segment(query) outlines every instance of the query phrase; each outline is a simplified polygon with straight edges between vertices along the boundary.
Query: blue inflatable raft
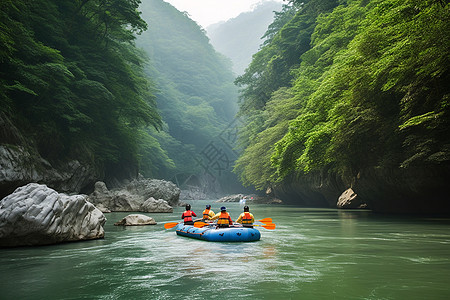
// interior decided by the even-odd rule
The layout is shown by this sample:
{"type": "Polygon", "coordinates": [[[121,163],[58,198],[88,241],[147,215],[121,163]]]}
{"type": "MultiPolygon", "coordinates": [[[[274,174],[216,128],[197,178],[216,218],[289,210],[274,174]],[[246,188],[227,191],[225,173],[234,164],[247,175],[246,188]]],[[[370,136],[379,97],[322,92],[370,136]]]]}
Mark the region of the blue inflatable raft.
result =
{"type": "Polygon", "coordinates": [[[238,227],[222,228],[216,229],[215,225],[206,226],[199,228],[189,225],[179,224],[175,227],[177,235],[203,240],[215,242],[249,242],[256,241],[260,240],[260,232],[256,229],[252,228],[238,227]]]}

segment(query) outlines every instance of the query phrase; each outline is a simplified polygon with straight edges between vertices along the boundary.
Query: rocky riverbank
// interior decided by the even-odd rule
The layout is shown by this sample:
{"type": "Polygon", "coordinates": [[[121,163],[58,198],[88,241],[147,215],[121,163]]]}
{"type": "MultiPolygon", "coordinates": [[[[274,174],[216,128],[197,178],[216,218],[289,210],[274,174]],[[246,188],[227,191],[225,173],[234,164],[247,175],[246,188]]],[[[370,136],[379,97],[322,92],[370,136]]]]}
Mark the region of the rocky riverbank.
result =
{"type": "Polygon", "coordinates": [[[368,208],[375,212],[383,213],[416,214],[450,214],[450,201],[448,201],[448,178],[450,178],[450,170],[448,166],[443,165],[430,168],[423,168],[419,166],[402,169],[382,169],[374,168],[361,171],[355,177],[347,178],[328,172],[309,174],[300,178],[293,176],[276,186],[272,188],[274,196],[281,199],[286,203],[311,207],[368,208]]]}
{"type": "MultiPolygon", "coordinates": [[[[120,211],[162,213],[173,212],[172,205],[178,205],[179,201],[180,190],[173,183],[161,180],[140,178],[132,181],[123,187],[109,190],[103,182],[96,182],[94,192],[89,195],[70,195],[59,193],[53,189],[39,183],[30,183],[17,189],[11,194],[0,200],[0,247],[31,246],[103,238],[104,234],[103,226],[107,220],[102,212],[120,211]]],[[[139,225],[156,224],[151,217],[140,215],[130,215],[130,217],[115,223],[119,225],[139,225]]]]}

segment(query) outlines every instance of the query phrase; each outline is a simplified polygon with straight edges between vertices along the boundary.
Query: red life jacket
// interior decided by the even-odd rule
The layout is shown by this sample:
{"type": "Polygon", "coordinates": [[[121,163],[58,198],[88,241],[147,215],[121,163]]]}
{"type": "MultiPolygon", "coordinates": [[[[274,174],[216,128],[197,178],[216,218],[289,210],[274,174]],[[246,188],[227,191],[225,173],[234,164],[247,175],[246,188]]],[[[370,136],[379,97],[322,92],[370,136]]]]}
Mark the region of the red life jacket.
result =
{"type": "Polygon", "coordinates": [[[193,215],[191,210],[187,210],[189,211],[185,211],[183,214],[183,218],[185,223],[186,222],[193,221],[192,215],[193,215]]]}
{"type": "Polygon", "coordinates": [[[252,224],[252,218],[249,212],[244,212],[244,215],[242,219],[242,224],[252,224]]]}
{"type": "Polygon", "coordinates": [[[221,212],[221,213],[217,222],[218,225],[229,225],[230,223],[230,215],[226,212],[221,212]]]}

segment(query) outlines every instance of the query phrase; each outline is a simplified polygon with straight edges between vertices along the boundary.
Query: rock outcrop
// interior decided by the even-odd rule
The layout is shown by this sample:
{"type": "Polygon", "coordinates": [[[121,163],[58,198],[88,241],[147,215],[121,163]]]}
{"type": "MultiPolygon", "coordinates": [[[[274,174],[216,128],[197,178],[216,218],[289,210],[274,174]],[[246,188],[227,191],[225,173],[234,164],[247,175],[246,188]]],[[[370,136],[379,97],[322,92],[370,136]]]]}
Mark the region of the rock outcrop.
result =
{"type": "Polygon", "coordinates": [[[43,183],[62,192],[73,193],[78,193],[93,183],[95,176],[95,172],[92,167],[80,163],[79,161],[75,160],[65,162],[56,167],[51,164],[36,153],[30,151],[30,147],[4,145],[0,145],[0,197],[4,197],[11,193],[17,188],[31,182],[38,183],[43,183]]]}
{"type": "Polygon", "coordinates": [[[115,223],[114,225],[119,226],[134,226],[151,225],[155,225],[157,224],[153,218],[140,214],[133,214],[125,217],[121,220],[115,223]]]}
{"type": "Polygon", "coordinates": [[[358,199],[374,212],[387,213],[398,213],[403,214],[407,213],[422,214],[450,214],[450,203],[448,193],[448,178],[450,178],[450,166],[444,164],[431,167],[415,166],[395,169],[369,168],[360,171],[356,176],[349,178],[344,178],[340,175],[329,172],[317,172],[299,177],[292,176],[273,188],[275,195],[286,203],[310,207],[328,207],[335,208],[340,195],[351,186],[353,191],[358,195],[358,199]]]}
{"type": "Polygon", "coordinates": [[[352,188],[350,188],[348,189],[342,193],[337,202],[337,208],[344,209],[367,208],[366,207],[368,206],[364,203],[363,203],[356,193],[354,192],[352,188]]]}
{"type": "Polygon", "coordinates": [[[65,194],[59,193],[45,185],[41,185],[36,183],[31,183],[15,190],[15,192],[4,198],[0,202],[0,247],[43,245],[75,241],[96,239],[104,237],[104,231],[103,226],[106,220],[102,212],[92,204],[86,201],[86,195],[79,195],[69,196],[65,194]]]}
{"type": "Polygon", "coordinates": [[[89,200],[103,212],[120,211],[149,212],[161,212],[165,213],[173,211],[173,208],[168,204],[177,205],[180,192],[179,188],[173,183],[161,180],[149,179],[141,179],[133,181],[121,189],[108,190],[104,182],[97,182],[93,193],[89,195],[89,200]]]}
{"type": "Polygon", "coordinates": [[[172,207],[168,205],[168,202],[162,199],[157,200],[152,197],[151,197],[145,201],[141,204],[140,211],[146,212],[157,213],[169,213],[173,212],[173,208],[172,207]]]}
{"type": "Polygon", "coordinates": [[[156,199],[162,199],[168,202],[168,204],[172,206],[177,205],[180,195],[180,189],[173,183],[169,181],[153,179],[146,179],[141,176],[140,177],[132,181],[125,186],[126,191],[135,195],[138,195],[145,199],[152,197],[156,199]]]}
{"type": "Polygon", "coordinates": [[[234,194],[232,195],[225,196],[216,201],[216,202],[220,203],[227,202],[240,202],[240,199],[245,196],[245,204],[249,205],[249,204],[253,203],[264,204],[281,204],[284,202],[283,201],[277,198],[270,195],[262,196],[251,194],[253,195],[234,194]]]}

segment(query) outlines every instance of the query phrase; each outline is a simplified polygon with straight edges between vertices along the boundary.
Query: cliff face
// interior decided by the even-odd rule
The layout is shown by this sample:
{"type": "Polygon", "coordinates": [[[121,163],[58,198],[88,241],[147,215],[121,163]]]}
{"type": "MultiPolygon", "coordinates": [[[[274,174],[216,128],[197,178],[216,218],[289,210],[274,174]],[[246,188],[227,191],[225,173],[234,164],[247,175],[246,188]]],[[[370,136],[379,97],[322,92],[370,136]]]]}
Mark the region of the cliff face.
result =
{"type": "Polygon", "coordinates": [[[347,185],[343,179],[338,176],[325,172],[321,173],[317,172],[309,175],[298,178],[293,175],[286,179],[283,183],[272,188],[275,197],[282,199],[283,202],[293,204],[310,207],[336,207],[336,203],[339,196],[347,187],[347,185]]]}
{"type": "Polygon", "coordinates": [[[95,183],[95,173],[92,167],[88,165],[82,165],[79,161],[75,160],[64,162],[56,167],[53,166],[47,161],[31,150],[21,146],[7,145],[0,145],[0,199],[12,193],[16,188],[32,182],[41,183],[45,184],[52,188],[61,192],[72,193],[84,192],[89,187],[95,183]]]}
{"type": "Polygon", "coordinates": [[[316,207],[336,207],[336,203],[342,192],[351,187],[358,196],[359,200],[367,204],[369,208],[376,212],[385,213],[418,213],[422,214],[445,213],[450,213],[450,198],[448,188],[448,181],[450,177],[450,166],[443,165],[425,168],[417,167],[410,167],[406,169],[392,169],[388,170],[375,168],[362,171],[354,179],[343,178],[335,174],[325,173],[321,174],[317,173],[299,178],[291,177],[283,183],[273,188],[275,195],[285,202],[293,204],[316,207]]]}
{"type": "Polygon", "coordinates": [[[374,211],[392,213],[450,213],[450,201],[448,185],[450,174],[450,166],[446,165],[438,166],[416,167],[410,167],[406,169],[395,169],[391,170],[375,169],[366,170],[359,175],[353,189],[374,211]]]}
{"type": "Polygon", "coordinates": [[[87,189],[93,188],[96,178],[94,167],[88,164],[84,164],[77,160],[70,160],[52,164],[41,156],[33,145],[31,139],[24,137],[6,116],[0,114],[0,199],[12,193],[16,188],[32,182],[41,183],[45,184],[52,188],[61,192],[72,193],[86,192],[87,189]]]}

